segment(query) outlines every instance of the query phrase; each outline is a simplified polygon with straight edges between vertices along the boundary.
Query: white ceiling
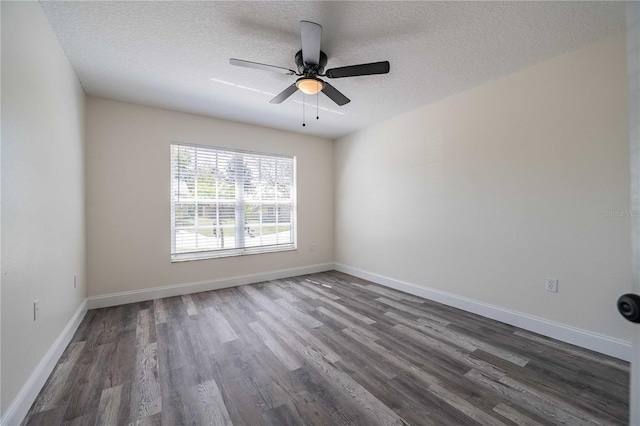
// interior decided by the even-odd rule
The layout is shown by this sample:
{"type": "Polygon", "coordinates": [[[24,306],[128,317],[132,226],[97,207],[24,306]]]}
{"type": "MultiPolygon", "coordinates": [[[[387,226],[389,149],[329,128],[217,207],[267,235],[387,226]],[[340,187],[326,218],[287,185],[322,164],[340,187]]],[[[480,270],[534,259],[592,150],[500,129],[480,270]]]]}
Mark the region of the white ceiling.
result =
{"type": "Polygon", "coordinates": [[[543,60],[597,41],[624,29],[624,2],[301,2],[41,2],[43,9],[87,94],[327,137],[335,138],[417,107],[447,97],[543,60]],[[302,127],[302,95],[299,91],[281,105],[269,104],[270,99],[295,81],[296,77],[231,66],[228,61],[231,57],[295,69],[294,55],[300,49],[299,20],[309,20],[323,25],[322,49],[329,57],[327,68],[385,60],[392,64],[388,75],[335,79],[330,82],[351,99],[351,103],[339,108],[321,93],[319,97],[320,119],[315,121],[315,96],[307,96],[307,127],[302,127]]]}

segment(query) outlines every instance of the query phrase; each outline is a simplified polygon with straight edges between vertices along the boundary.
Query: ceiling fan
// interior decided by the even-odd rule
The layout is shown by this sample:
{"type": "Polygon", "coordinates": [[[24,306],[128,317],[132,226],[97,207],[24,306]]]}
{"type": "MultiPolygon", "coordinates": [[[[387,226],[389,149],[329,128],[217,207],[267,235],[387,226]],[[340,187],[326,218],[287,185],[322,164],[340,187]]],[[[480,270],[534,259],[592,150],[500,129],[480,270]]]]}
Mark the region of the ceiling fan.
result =
{"type": "Polygon", "coordinates": [[[294,75],[299,76],[295,83],[288,87],[269,102],[276,104],[281,103],[298,90],[309,95],[314,95],[321,91],[339,106],[349,103],[350,99],[324,80],[318,77],[326,77],[330,79],[357,76],[389,73],[390,67],[389,61],[385,61],[333,68],[324,71],[327,61],[327,56],[321,49],[322,26],[316,23],[301,20],[300,26],[302,49],[295,54],[296,71],[287,68],[231,58],[229,63],[232,65],[271,71],[282,73],[288,75],[294,75]]]}

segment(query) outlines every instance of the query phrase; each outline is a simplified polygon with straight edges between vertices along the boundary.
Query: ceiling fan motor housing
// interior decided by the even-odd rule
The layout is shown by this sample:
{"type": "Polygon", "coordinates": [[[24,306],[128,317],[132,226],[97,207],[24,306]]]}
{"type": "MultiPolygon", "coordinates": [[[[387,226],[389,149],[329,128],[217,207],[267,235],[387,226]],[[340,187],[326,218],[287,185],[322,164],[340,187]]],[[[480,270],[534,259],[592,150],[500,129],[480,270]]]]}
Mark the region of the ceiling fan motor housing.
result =
{"type": "Polygon", "coordinates": [[[295,57],[295,61],[298,71],[302,75],[311,75],[322,74],[326,65],[327,61],[327,57],[325,53],[321,51],[320,54],[319,65],[315,66],[316,65],[306,66],[303,61],[302,49],[296,53],[295,57]]]}

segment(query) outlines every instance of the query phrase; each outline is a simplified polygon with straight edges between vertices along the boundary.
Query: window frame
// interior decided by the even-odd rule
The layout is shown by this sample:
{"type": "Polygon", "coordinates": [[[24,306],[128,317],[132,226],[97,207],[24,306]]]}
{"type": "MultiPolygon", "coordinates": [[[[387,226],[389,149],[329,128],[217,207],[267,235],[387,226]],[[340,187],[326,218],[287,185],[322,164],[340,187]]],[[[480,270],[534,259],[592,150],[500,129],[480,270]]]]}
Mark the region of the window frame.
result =
{"type": "MultiPolygon", "coordinates": [[[[271,253],[297,250],[297,157],[293,155],[280,154],[209,145],[187,143],[176,141],[170,141],[169,145],[170,179],[170,255],[172,263],[190,261],[271,253]],[[174,147],[183,147],[214,151],[221,151],[227,154],[234,153],[245,155],[254,155],[272,158],[283,158],[292,160],[293,170],[290,211],[290,221],[291,243],[224,249],[200,250],[177,253],[176,248],[176,225],[175,208],[177,203],[174,198],[174,162],[173,151],[174,147]]],[[[237,196],[233,203],[238,203],[237,196]]],[[[260,222],[262,226],[268,222],[260,222]]]]}

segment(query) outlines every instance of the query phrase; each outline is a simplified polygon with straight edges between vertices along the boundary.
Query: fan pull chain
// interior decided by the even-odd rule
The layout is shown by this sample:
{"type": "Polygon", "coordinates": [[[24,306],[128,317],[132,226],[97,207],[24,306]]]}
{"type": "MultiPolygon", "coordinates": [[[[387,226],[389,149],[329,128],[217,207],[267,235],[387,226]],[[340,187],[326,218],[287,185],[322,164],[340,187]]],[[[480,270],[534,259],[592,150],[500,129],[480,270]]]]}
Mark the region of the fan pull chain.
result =
{"type": "Polygon", "coordinates": [[[317,92],[316,95],[316,118],[318,121],[319,117],[319,113],[318,102],[319,92],[317,92]]]}
{"type": "Polygon", "coordinates": [[[302,92],[303,102],[302,101],[303,107],[303,121],[302,125],[303,127],[306,126],[305,121],[305,99],[304,92],[302,92]]]}

